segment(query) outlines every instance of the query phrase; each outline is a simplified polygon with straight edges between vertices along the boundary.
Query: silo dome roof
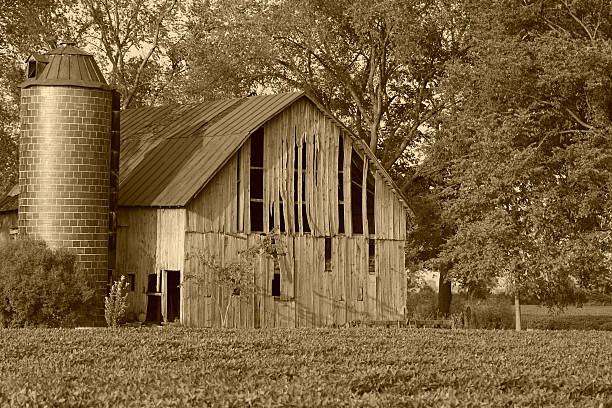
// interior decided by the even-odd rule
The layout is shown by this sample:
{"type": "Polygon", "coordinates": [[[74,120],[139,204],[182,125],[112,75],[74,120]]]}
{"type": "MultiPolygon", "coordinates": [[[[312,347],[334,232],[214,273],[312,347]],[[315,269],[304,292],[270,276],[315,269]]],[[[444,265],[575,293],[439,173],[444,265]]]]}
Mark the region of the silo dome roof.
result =
{"type": "Polygon", "coordinates": [[[31,55],[26,62],[33,60],[42,63],[37,69],[43,69],[42,72],[37,72],[35,76],[27,79],[18,86],[24,88],[32,86],[73,86],[103,89],[107,90],[112,88],[106,82],[92,55],[76,47],[71,43],[64,43],[57,48],[45,54],[41,60],[39,55],[31,55]]]}

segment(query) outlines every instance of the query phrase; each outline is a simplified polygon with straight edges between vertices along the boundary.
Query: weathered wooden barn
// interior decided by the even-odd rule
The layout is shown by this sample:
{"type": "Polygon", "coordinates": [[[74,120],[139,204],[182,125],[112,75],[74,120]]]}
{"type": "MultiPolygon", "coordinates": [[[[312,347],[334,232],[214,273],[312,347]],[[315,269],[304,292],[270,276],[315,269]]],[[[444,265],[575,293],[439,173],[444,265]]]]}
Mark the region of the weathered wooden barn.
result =
{"type": "MultiPolygon", "coordinates": [[[[388,320],[401,318],[404,312],[406,292],[404,251],[409,208],[391,179],[366,145],[304,93],[289,93],[233,99],[189,105],[134,109],[121,112],[121,134],[118,208],[116,215],[116,262],[113,277],[127,276],[131,286],[129,311],[155,319],[180,320],[184,325],[202,327],[221,326],[221,317],[215,302],[225,303],[233,295],[227,323],[228,327],[312,327],[338,325],[357,320],[388,320]],[[271,229],[278,230],[287,249],[275,259],[261,258],[257,263],[255,277],[258,292],[238,295],[208,284],[198,285],[191,281],[181,283],[186,275],[206,272],[194,253],[204,251],[223,264],[237,258],[239,252],[260,242],[271,229]]],[[[6,239],[16,219],[16,196],[14,192],[0,203],[0,240],[6,239]]]]}

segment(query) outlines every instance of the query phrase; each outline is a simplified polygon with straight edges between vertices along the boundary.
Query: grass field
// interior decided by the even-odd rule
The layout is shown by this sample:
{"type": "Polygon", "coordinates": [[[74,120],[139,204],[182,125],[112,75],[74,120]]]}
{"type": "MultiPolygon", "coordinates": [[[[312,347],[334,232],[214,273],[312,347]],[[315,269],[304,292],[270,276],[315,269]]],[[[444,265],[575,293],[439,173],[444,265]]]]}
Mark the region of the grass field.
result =
{"type": "Polygon", "coordinates": [[[0,406],[29,407],[47,406],[146,407],[339,406],[455,407],[498,406],[612,407],[612,332],[533,331],[529,332],[465,330],[406,329],[244,330],[201,330],[177,328],[149,328],[145,329],[114,329],[60,330],[46,329],[0,330],[0,406]]]}

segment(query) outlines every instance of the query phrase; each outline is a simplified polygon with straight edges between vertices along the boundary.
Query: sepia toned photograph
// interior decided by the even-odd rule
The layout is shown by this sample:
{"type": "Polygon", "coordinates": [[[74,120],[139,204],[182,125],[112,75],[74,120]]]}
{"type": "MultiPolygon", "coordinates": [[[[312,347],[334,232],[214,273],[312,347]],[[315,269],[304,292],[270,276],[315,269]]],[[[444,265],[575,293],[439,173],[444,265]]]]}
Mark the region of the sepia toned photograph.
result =
{"type": "Polygon", "coordinates": [[[0,0],[0,407],[575,407],[612,408],[612,1],[597,0],[0,0]]]}

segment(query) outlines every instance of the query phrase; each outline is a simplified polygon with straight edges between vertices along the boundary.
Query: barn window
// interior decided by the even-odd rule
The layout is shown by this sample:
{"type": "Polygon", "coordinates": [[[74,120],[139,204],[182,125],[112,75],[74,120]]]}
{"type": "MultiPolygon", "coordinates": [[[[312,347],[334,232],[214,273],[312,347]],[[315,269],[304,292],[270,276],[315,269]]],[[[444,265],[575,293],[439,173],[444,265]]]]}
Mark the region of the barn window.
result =
{"type": "Polygon", "coordinates": [[[27,77],[30,78],[35,78],[36,76],[36,66],[37,64],[35,60],[30,60],[28,63],[28,73],[27,77]]]}
{"type": "Polygon", "coordinates": [[[263,178],[264,160],[264,132],[261,126],[257,131],[253,133],[251,137],[250,178],[250,209],[251,231],[256,232],[263,232],[264,228],[264,207],[263,203],[264,193],[264,182],[263,178]]]}
{"type": "Polygon", "coordinates": [[[274,270],[272,282],[272,296],[277,297],[281,296],[280,285],[280,269],[278,261],[278,259],[274,259],[274,270]]]}
{"type": "Polygon", "coordinates": [[[127,282],[129,286],[130,291],[134,292],[135,290],[136,285],[135,284],[135,274],[127,274],[127,282]]]}
{"type": "Polygon", "coordinates": [[[325,249],[325,271],[331,271],[332,269],[332,242],[331,238],[325,238],[325,242],[324,247],[325,245],[324,251],[325,249]]]}
{"type": "Polygon", "coordinates": [[[351,208],[353,232],[355,234],[363,234],[362,205],[362,194],[363,172],[363,160],[353,148],[352,152],[351,163],[351,208]]]}
{"type": "Polygon", "coordinates": [[[371,172],[368,171],[367,177],[366,194],[367,203],[366,201],[367,209],[367,214],[369,234],[375,234],[375,219],[374,215],[375,207],[374,203],[375,195],[375,185],[374,178],[371,172]]]}

